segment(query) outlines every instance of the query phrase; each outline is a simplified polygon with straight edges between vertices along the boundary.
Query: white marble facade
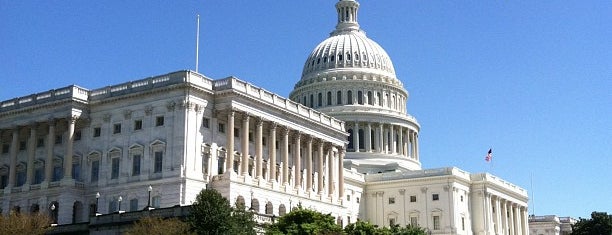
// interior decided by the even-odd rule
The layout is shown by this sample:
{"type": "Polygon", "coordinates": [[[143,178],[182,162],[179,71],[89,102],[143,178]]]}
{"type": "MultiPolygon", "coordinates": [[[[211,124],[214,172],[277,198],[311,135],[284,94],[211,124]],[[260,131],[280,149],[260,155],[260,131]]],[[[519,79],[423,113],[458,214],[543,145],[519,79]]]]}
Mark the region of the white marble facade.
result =
{"type": "Polygon", "coordinates": [[[192,71],[180,71],[93,90],[71,86],[0,102],[0,203],[3,215],[12,211],[49,213],[61,224],[87,221],[90,215],[140,210],[148,206],[156,208],[191,204],[199,190],[209,187],[217,189],[232,202],[241,203],[261,214],[280,216],[298,205],[333,214],[341,224],[353,223],[359,218],[381,226],[415,224],[425,228],[432,234],[528,234],[527,211],[527,191],[487,173],[473,174],[455,168],[423,169],[420,162],[418,139],[421,125],[407,111],[408,92],[397,77],[391,60],[382,47],[367,37],[357,22],[359,3],[352,0],[342,0],[337,3],[338,24],[330,36],[316,47],[306,60],[302,76],[289,96],[285,98],[233,77],[214,80],[192,71]]]}

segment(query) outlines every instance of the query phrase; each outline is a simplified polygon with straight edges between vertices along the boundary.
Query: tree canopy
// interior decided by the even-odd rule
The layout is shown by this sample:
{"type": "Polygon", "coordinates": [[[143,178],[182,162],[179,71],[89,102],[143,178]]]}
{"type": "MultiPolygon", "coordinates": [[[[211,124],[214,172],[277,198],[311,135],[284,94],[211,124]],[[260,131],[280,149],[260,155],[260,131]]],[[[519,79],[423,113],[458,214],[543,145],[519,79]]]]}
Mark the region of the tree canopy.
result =
{"type": "Polygon", "coordinates": [[[612,234],[612,215],[609,215],[605,212],[591,212],[591,219],[580,218],[578,222],[572,226],[572,235],[608,235],[612,234]]]}
{"type": "Polygon", "coordinates": [[[195,202],[192,204],[191,213],[187,220],[193,231],[200,235],[217,234],[246,234],[248,235],[255,234],[255,229],[256,224],[253,217],[253,213],[245,210],[244,205],[238,205],[237,208],[231,207],[229,201],[214,189],[203,189],[198,195],[195,202]]]}
{"type": "Polygon", "coordinates": [[[424,235],[426,234],[425,230],[419,227],[414,227],[410,225],[403,227],[396,225],[389,227],[384,227],[380,228],[366,221],[357,220],[357,222],[350,224],[345,227],[344,232],[348,235],[424,235]]]}
{"type": "Polygon", "coordinates": [[[186,223],[176,218],[163,219],[158,217],[144,217],[133,225],[126,233],[126,235],[138,235],[142,234],[153,235],[178,234],[184,234],[189,235],[193,234],[190,230],[190,226],[186,223]]]}
{"type": "Polygon", "coordinates": [[[0,234],[45,234],[45,232],[49,230],[51,222],[49,217],[39,213],[34,213],[29,215],[25,214],[15,213],[11,213],[7,216],[0,216],[0,234]]]}
{"type": "Polygon", "coordinates": [[[303,208],[299,207],[281,217],[273,224],[267,227],[266,234],[273,235],[286,234],[290,235],[333,234],[342,234],[342,228],[335,223],[334,217],[328,214],[323,214],[313,210],[303,208]]]}

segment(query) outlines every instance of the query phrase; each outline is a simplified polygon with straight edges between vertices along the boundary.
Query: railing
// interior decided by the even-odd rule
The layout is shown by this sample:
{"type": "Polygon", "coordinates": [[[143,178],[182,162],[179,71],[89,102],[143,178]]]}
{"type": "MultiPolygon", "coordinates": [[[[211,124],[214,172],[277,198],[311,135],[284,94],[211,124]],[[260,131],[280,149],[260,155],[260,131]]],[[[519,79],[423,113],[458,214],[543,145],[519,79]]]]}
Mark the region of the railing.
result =
{"type": "Polygon", "coordinates": [[[89,92],[87,89],[83,88],[73,85],[61,88],[40,93],[34,94],[28,96],[20,97],[9,100],[4,101],[0,103],[0,112],[23,108],[39,104],[51,102],[60,100],[68,98],[77,99],[84,101],[87,101],[89,92]]]}

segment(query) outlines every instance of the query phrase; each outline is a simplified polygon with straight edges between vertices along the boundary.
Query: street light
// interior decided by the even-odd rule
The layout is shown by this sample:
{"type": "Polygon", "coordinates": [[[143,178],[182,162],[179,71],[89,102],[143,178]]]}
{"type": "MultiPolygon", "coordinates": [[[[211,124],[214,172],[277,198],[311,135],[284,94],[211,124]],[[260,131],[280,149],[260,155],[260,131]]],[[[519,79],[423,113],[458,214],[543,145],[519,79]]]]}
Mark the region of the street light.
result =
{"type": "Polygon", "coordinates": [[[149,185],[148,188],[148,201],[146,209],[149,210],[151,209],[151,193],[153,189],[151,185],[149,185]]]}
{"type": "Polygon", "coordinates": [[[98,212],[99,202],[100,194],[98,191],[95,196],[96,198],[96,206],[95,210],[96,216],[100,213],[98,212]]]}
{"type": "Polygon", "coordinates": [[[118,210],[121,214],[121,208],[122,196],[119,196],[118,199],[118,204],[119,202],[118,209],[118,210]]]}

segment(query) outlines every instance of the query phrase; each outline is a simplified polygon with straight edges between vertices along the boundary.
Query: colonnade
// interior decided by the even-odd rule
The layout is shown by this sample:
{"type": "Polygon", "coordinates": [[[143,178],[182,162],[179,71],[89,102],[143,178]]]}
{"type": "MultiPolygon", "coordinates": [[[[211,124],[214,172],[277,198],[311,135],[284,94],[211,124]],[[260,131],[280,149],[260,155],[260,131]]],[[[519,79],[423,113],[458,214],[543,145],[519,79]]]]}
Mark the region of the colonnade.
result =
{"type": "Polygon", "coordinates": [[[496,195],[488,194],[487,197],[485,208],[489,208],[490,212],[488,218],[490,225],[488,230],[496,234],[518,235],[529,234],[528,225],[528,209],[527,207],[505,199],[496,195]]]}
{"type": "MultiPolygon", "coordinates": [[[[68,179],[72,179],[73,157],[73,147],[75,131],[75,126],[78,116],[70,116],[63,119],[49,119],[46,124],[48,130],[46,137],[42,140],[45,144],[44,171],[44,179],[43,184],[47,184],[53,180],[54,152],[55,144],[59,141],[64,144],[63,177],[61,180],[68,179]],[[64,140],[63,135],[58,136],[56,129],[57,123],[64,120],[67,124],[66,137],[64,140]],[[56,138],[63,138],[60,140],[56,140],[56,138]]],[[[23,150],[22,142],[26,142],[25,150],[27,154],[25,183],[23,185],[28,186],[35,183],[35,178],[34,164],[35,160],[44,160],[42,159],[36,159],[36,149],[38,147],[38,130],[42,128],[43,123],[33,122],[26,126],[14,126],[8,130],[0,130],[0,137],[3,132],[12,131],[9,155],[10,155],[8,181],[5,190],[9,190],[14,187],[20,187],[21,185],[17,185],[17,165],[19,161],[18,156],[18,151],[23,150]],[[24,139],[20,134],[25,131],[30,132],[24,136],[28,136],[24,139]]]]}
{"type": "Polygon", "coordinates": [[[418,133],[414,130],[403,126],[391,124],[377,123],[367,122],[363,123],[358,121],[346,122],[352,125],[351,132],[352,130],[352,139],[351,139],[354,152],[361,152],[390,154],[399,155],[417,160],[419,160],[418,137],[418,133]],[[360,137],[361,133],[363,133],[364,137],[360,137]],[[365,143],[359,143],[363,139],[365,143]]]}
{"type": "Polygon", "coordinates": [[[314,191],[322,195],[327,187],[327,192],[331,197],[336,191],[341,199],[344,192],[343,163],[345,152],[344,147],[335,145],[320,138],[292,129],[288,126],[280,126],[277,122],[267,121],[259,117],[254,117],[247,113],[230,110],[227,115],[226,147],[225,166],[225,171],[234,171],[234,164],[239,161],[240,166],[237,172],[240,176],[248,176],[250,156],[254,156],[254,178],[272,183],[279,183],[287,188],[292,186],[294,190],[310,192],[314,191]],[[240,129],[241,151],[240,159],[234,159],[234,143],[236,119],[237,113],[241,115],[242,125],[240,129]],[[263,128],[265,123],[268,130],[268,150],[267,167],[264,167],[263,144],[264,133],[263,128]],[[250,152],[249,143],[250,123],[252,119],[256,121],[255,126],[254,137],[255,152],[250,152]],[[280,137],[279,146],[281,157],[277,160],[277,137],[280,137]],[[317,178],[317,186],[313,185],[315,173],[317,178]],[[277,171],[277,165],[281,165],[281,173],[277,171]],[[301,181],[305,170],[305,184],[301,181]],[[294,148],[290,155],[290,147],[294,148]],[[277,179],[279,173],[281,177],[277,179]]]}

